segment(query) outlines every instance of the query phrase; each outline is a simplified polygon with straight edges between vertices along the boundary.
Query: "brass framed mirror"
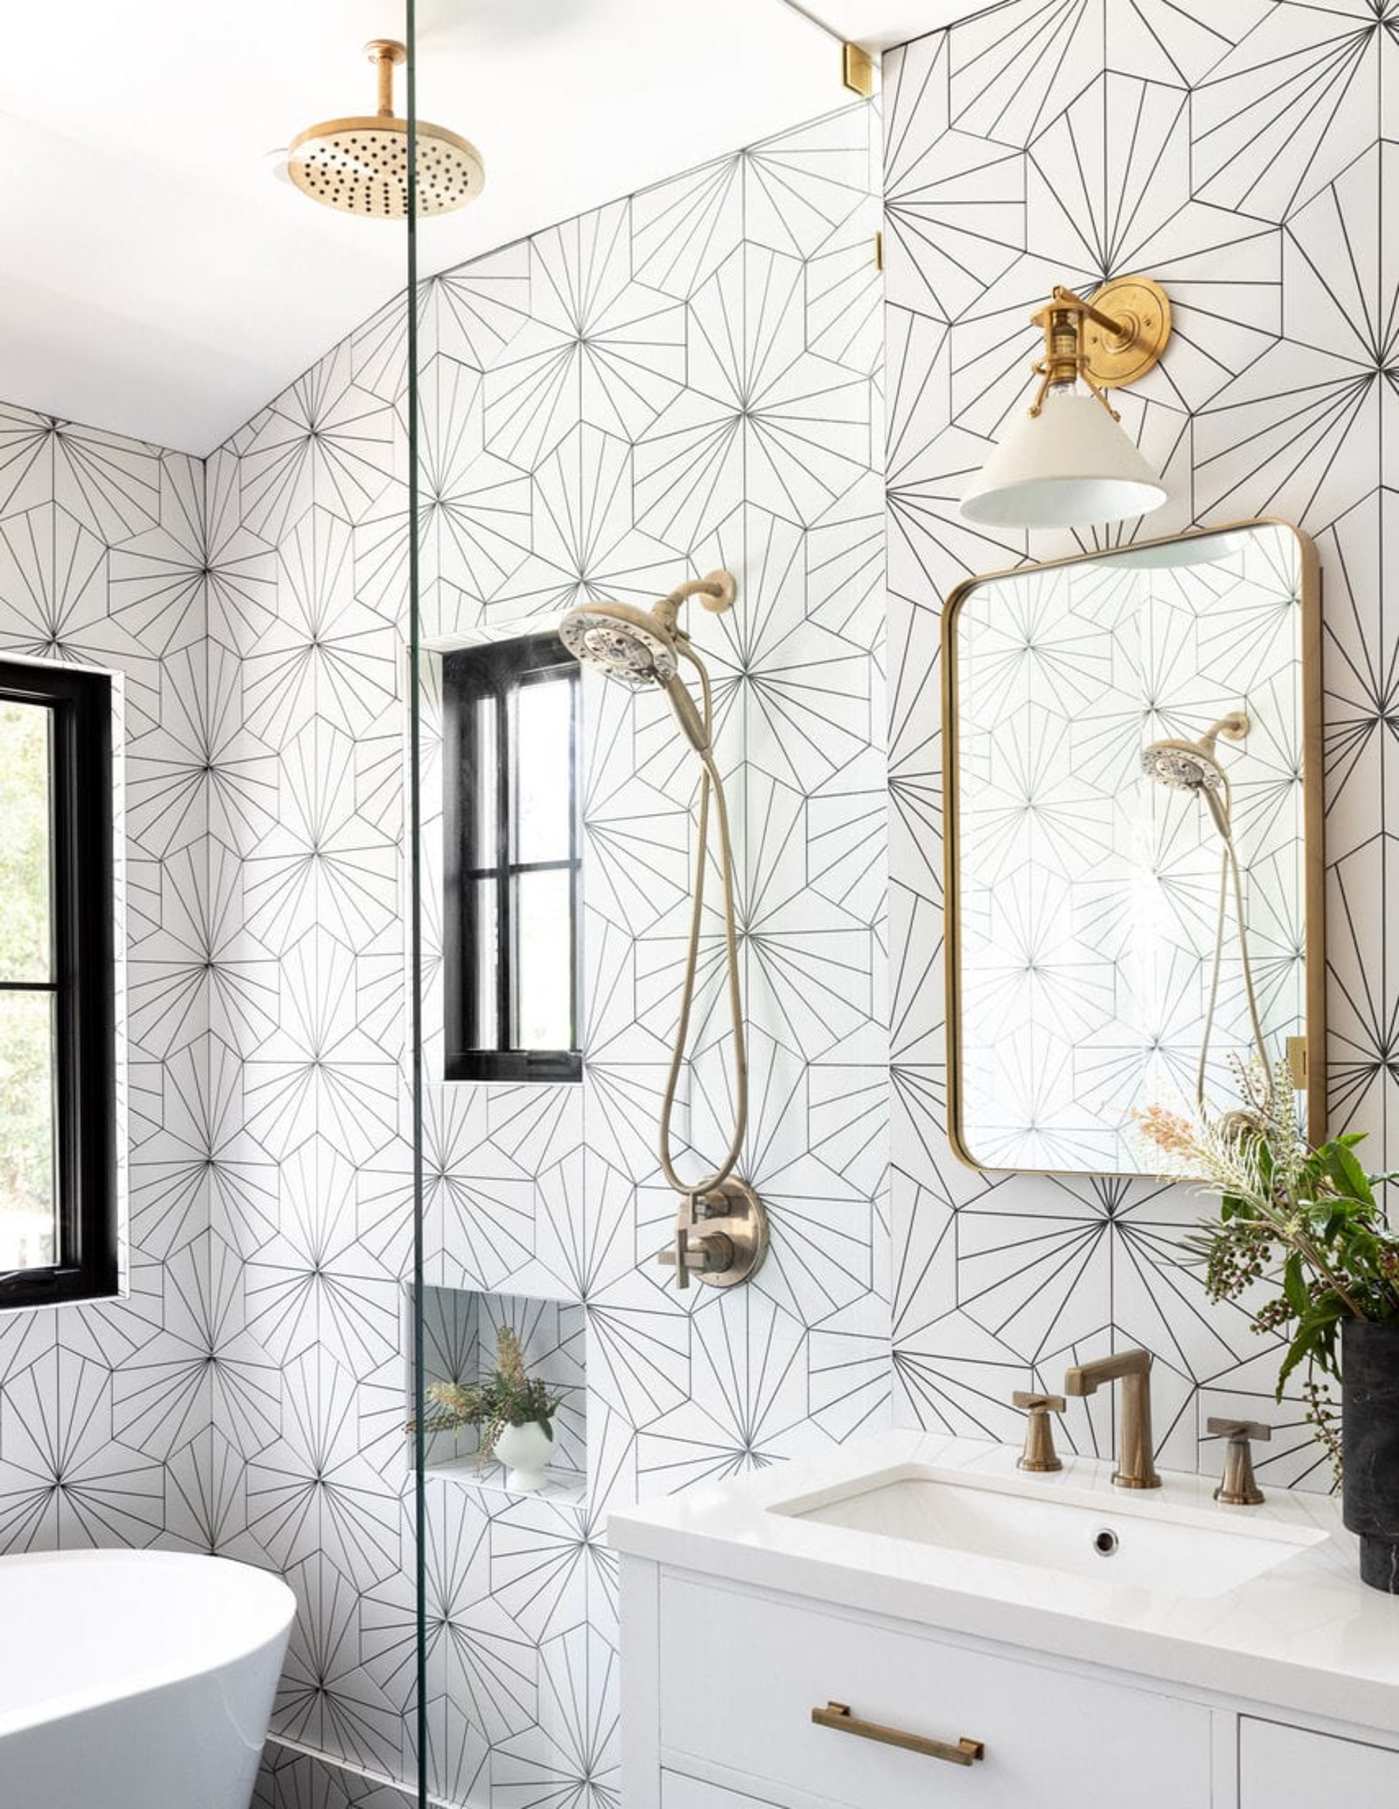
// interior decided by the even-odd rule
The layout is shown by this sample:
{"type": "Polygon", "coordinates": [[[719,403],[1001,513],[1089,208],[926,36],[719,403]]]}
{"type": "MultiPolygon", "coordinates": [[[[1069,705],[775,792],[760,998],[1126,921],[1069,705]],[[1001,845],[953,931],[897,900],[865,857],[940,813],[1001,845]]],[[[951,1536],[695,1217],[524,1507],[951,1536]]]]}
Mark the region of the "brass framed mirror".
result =
{"type": "Polygon", "coordinates": [[[1312,542],[1288,523],[1259,520],[974,577],[951,595],[942,622],[949,1137],[959,1158],[980,1170],[1133,1176],[1157,1172],[1135,1131],[1134,1114],[1149,1105],[1226,1108],[1237,1100],[1236,1064],[1258,1055],[1287,1066],[1310,1137],[1324,1131],[1324,899],[1319,566],[1312,542]]]}

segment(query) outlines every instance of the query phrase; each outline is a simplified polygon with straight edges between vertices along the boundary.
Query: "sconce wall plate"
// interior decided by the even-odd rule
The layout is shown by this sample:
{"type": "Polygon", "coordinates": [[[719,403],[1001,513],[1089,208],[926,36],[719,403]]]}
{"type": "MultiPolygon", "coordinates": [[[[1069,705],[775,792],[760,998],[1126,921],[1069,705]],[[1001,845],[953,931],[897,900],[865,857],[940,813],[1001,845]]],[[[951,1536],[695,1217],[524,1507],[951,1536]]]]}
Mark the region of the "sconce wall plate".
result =
{"type": "Polygon", "coordinates": [[[1168,296],[1158,283],[1148,277],[1136,275],[1112,279],[1089,298],[1089,306],[1120,322],[1125,331],[1113,334],[1089,315],[1083,320],[1082,349],[1088,375],[1102,388],[1124,388],[1141,380],[1159,363],[1172,331],[1172,311],[1168,296]]]}

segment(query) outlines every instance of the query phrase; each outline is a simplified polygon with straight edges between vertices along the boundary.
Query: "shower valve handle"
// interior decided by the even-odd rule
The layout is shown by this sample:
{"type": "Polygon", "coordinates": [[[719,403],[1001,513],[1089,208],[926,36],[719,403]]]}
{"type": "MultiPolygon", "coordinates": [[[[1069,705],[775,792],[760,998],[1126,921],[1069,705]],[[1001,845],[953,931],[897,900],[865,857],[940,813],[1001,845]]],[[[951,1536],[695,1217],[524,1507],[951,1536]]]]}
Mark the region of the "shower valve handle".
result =
{"type": "Polygon", "coordinates": [[[689,1289],[691,1270],[705,1277],[726,1276],[732,1272],[737,1256],[734,1213],[736,1200],[748,1194],[741,1183],[733,1183],[707,1196],[682,1195],[678,1210],[675,1234],[671,1245],[660,1252],[659,1261],[675,1267],[677,1288],[689,1289]],[[698,1226],[705,1219],[713,1221],[712,1228],[701,1230],[698,1226]]]}
{"type": "Polygon", "coordinates": [[[689,1289],[691,1270],[704,1274],[728,1270],[734,1259],[733,1241],[723,1232],[713,1232],[692,1236],[693,1224],[683,1222],[678,1224],[673,1247],[661,1252],[661,1262],[675,1265],[677,1288],[689,1289]]]}

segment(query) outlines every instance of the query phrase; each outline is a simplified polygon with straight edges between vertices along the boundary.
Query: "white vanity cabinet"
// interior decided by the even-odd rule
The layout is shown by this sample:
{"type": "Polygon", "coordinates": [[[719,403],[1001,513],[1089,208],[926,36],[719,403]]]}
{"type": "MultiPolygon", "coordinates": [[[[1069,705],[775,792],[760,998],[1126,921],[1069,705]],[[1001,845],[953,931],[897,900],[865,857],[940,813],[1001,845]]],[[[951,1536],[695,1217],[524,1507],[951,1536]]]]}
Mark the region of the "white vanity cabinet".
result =
{"type": "Polygon", "coordinates": [[[623,1555],[623,1786],[628,1809],[1015,1809],[1322,1809],[1333,1801],[1399,1806],[1399,1746],[1274,1722],[1215,1698],[1030,1652],[705,1577],[623,1555]],[[812,1722],[812,1709],[844,1704],[858,1720],[956,1750],[961,1740],[981,1745],[984,1755],[967,1764],[812,1722]]]}
{"type": "Polygon", "coordinates": [[[1367,1742],[1244,1716],[1239,1727],[1239,1809],[1310,1809],[1310,1805],[1345,1803],[1357,1809],[1383,1809],[1399,1805],[1399,1751],[1367,1742]]]}
{"type": "Polygon", "coordinates": [[[1216,1503],[1210,1477],[1168,1473],[1155,1491],[1116,1488],[1112,1463],[1076,1457],[1048,1476],[1022,1473],[1005,1447],[889,1429],[833,1453],[617,1510],[607,1528],[621,1565],[623,1790],[625,1809],[1332,1809],[1399,1809],[1399,1600],[1363,1586],[1336,1500],[1278,1490],[1261,1508],[1216,1503]]]}

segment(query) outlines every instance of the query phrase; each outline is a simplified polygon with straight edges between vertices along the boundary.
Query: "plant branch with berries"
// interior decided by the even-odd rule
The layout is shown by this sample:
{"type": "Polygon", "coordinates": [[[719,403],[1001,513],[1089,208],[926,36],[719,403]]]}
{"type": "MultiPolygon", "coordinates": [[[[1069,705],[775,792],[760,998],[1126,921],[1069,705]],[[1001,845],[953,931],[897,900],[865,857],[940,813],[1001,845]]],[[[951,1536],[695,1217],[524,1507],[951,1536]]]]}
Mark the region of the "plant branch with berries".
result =
{"type": "Polygon", "coordinates": [[[1311,1147],[1301,1129],[1290,1075],[1283,1066],[1272,1076],[1255,1068],[1239,1072],[1245,1109],[1195,1119],[1155,1106],[1138,1115],[1140,1133],[1167,1158],[1171,1171],[1203,1181],[1201,1192],[1219,1196],[1218,1218],[1202,1221],[1185,1246],[1203,1270],[1206,1292],[1214,1301],[1236,1301],[1261,1283],[1277,1281],[1279,1292],[1248,1313],[1255,1332],[1283,1336],[1288,1346],[1278,1374],[1277,1397],[1299,1364],[1307,1364],[1308,1419],[1339,1471],[1339,1443],[1329,1391],[1322,1377],[1340,1378],[1339,1330],[1347,1319],[1399,1323],[1399,1238],[1388,1226],[1374,1188],[1396,1176],[1367,1174],[1353,1152],[1363,1136],[1350,1132],[1311,1147]]]}

